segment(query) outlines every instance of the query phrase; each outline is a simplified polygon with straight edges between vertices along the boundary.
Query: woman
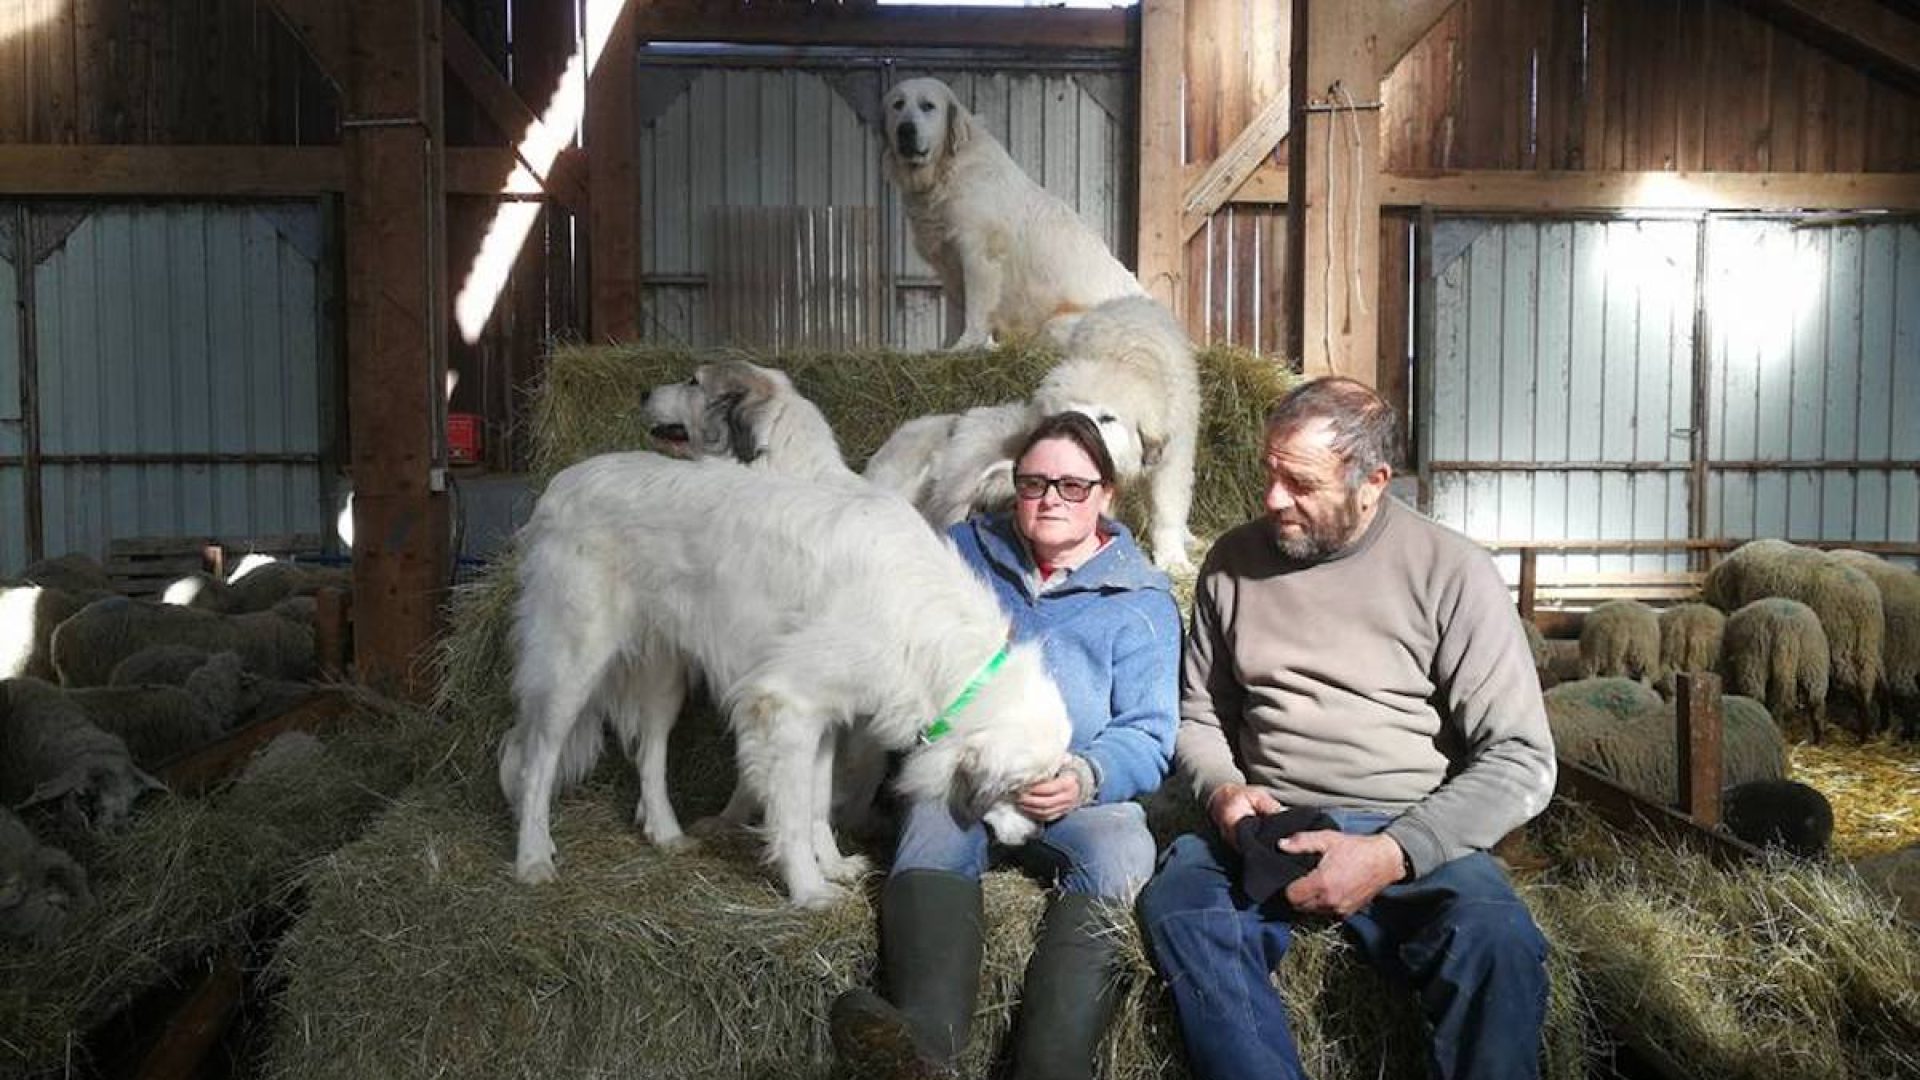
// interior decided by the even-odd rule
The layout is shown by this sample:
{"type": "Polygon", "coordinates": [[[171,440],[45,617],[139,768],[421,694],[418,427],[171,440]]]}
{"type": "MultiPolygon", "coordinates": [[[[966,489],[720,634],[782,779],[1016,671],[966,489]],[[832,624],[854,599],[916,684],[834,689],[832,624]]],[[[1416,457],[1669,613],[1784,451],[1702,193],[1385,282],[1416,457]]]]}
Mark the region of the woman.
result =
{"type": "Polygon", "coordinates": [[[1091,1076],[1093,1055],[1114,1008],[1110,971],[1115,949],[1099,908],[1126,905],[1153,870],[1155,846],[1135,797],[1155,790],[1169,768],[1176,724],[1180,622],[1167,577],[1149,563],[1125,527],[1105,516],[1116,496],[1114,465],[1094,424],[1079,412],[1043,418],[1015,457],[1016,503],[1010,513],[974,517],[950,531],[960,553],[993,588],[1012,619],[1015,640],[1038,638],[1074,724],[1070,752],[1056,775],[1024,790],[1018,808],[1044,827],[1039,837],[1012,851],[991,850],[984,826],[956,821],[944,801],[904,807],[901,836],[880,903],[881,961],[886,997],[859,988],[839,996],[831,1011],[835,1048],[864,1076],[910,1077],[950,1076],[967,1040],[978,987],[983,923],[980,878],[992,855],[1005,855],[1042,881],[1053,893],[1025,978],[1014,1046],[1015,1078],[1091,1076]]]}

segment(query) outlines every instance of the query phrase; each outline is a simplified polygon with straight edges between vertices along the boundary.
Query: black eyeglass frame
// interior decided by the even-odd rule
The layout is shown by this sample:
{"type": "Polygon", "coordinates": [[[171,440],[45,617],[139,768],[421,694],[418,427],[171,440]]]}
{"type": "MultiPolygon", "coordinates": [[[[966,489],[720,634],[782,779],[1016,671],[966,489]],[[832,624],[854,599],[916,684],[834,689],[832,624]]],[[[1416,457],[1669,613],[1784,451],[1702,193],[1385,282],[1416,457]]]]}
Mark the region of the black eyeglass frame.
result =
{"type": "Polygon", "coordinates": [[[1097,487],[1101,486],[1105,481],[1098,478],[1085,478],[1069,476],[1049,477],[1039,474],[1016,474],[1013,479],[1016,495],[1023,500],[1033,501],[1043,498],[1049,488],[1057,492],[1063,501],[1076,504],[1085,502],[1097,487]]]}

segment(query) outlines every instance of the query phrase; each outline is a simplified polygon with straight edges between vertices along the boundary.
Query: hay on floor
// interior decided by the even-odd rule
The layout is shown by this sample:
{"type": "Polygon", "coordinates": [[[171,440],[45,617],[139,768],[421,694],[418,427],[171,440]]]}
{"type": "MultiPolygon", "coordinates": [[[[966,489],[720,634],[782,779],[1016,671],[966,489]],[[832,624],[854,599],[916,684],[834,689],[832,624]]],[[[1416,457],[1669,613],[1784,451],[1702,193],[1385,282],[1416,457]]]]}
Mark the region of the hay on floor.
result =
{"type": "Polygon", "coordinates": [[[1683,1076],[1792,1079],[1920,1076],[1920,931],[1895,919],[1890,906],[1845,869],[1782,858],[1722,870],[1700,854],[1648,838],[1623,836],[1574,803],[1560,802],[1529,834],[1557,862],[1530,897],[1536,911],[1557,928],[1556,943],[1570,951],[1598,1015],[1646,1056],[1673,1063],[1683,1076]]]}
{"type": "Polygon", "coordinates": [[[1920,842],[1920,743],[1898,741],[1884,735],[1862,743],[1845,734],[1833,734],[1823,744],[1799,743],[1789,745],[1789,776],[1818,789],[1832,804],[1835,820],[1833,850],[1836,857],[1854,861],[1890,852],[1920,842]]]}
{"type": "Polygon", "coordinates": [[[0,944],[0,1075],[58,1073],[87,1064],[77,1060],[89,1031],[145,991],[170,984],[193,959],[220,945],[245,944],[253,915],[263,907],[285,902],[304,864],[356,834],[409,779],[428,768],[442,748],[431,720],[422,713],[373,708],[369,703],[324,739],[322,754],[192,798],[158,797],[144,806],[126,831],[102,838],[86,858],[94,903],[72,922],[58,944],[41,950],[0,944]]]}

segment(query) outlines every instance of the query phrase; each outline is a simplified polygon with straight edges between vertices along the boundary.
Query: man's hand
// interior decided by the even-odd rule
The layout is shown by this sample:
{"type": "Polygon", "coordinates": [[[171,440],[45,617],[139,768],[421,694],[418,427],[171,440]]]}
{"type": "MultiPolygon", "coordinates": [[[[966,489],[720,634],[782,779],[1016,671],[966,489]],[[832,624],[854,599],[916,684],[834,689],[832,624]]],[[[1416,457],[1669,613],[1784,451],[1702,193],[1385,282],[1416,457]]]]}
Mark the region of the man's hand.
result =
{"type": "Polygon", "coordinates": [[[1293,834],[1280,842],[1279,849],[1289,853],[1316,853],[1321,857],[1316,869],[1289,885],[1284,895],[1296,911],[1343,919],[1367,905],[1384,888],[1399,881],[1404,873],[1403,852],[1397,842],[1385,834],[1353,835],[1327,829],[1293,834]]]}
{"type": "Polygon", "coordinates": [[[1072,770],[1064,770],[1052,777],[1033,783],[1023,790],[1016,804],[1022,814],[1043,824],[1055,821],[1083,804],[1082,792],[1077,774],[1072,770]]]}
{"type": "Polygon", "coordinates": [[[1271,814],[1280,812],[1285,808],[1264,789],[1248,785],[1229,783],[1216,788],[1208,800],[1207,811],[1220,836],[1234,850],[1238,850],[1235,828],[1239,821],[1252,814],[1271,814]]]}

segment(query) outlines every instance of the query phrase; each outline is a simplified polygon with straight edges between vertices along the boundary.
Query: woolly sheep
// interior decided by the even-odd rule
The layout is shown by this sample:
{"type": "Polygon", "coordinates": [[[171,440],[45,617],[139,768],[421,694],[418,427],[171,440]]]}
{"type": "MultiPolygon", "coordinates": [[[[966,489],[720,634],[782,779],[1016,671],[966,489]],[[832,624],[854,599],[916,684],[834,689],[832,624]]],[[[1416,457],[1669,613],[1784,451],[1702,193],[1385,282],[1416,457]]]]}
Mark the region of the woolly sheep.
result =
{"type": "Polygon", "coordinates": [[[1883,707],[1899,720],[1900,733],[1907,738],[1920,737],[1920,573],[1898,566],[1870,553],[1850,550],[1830,552],[1832,557],[1856,567],[1872,580],[1880,591],[1885,621],[1885,632],[1882,645],[1882,669],[1886,696],[1883,707]]]}
{"type": "Polygon", "coordinates": [[[1879,591],[1871,578],[1849,563],[1821,552],[1772,540],[1758,540],[1741,546],[1710,571],[1703,587],[1708,602],[1728,613],[1762,597],[1781,597],[1798,601],[1810,607],[1821,622],[1829,650],[1829,696],[1847,703],[1856,716],[1856,729],[1863,737],[1871,731],[1875,696],[1880,685],[1885,619],[1879,591]]]}
{"type": "Polygon", "coordinates": [[[1551,658],[1551,650],[1543,634],[1532,620],[1521,620],[1536,672],[1543,688],[1551,687],[1559,681],[1550,672],[1551,658]]]}
{"type": "Polygon", "coordinates": [[[1658,615],[1646,604],[1633,600],[1613,600],[1600,605],[1588,614],[1583,622],[1579,640],[1582,678],[1617,676],[1652,683],[1660,676],[1660,629],[1658,615]]]}
{"type": "Polygon", "coordinates": [[[350,575],[340,568],[310,567],[262,557],[248,556],[225,582],[204,574],[189,575],[170,584],[162,595],[164,603],[200,608],[220,613],[233,614],[264,611],[289,598],[309,595],[323,587],[350,588],[350,575]]]}
{"type": "Polygon", "coordinates": [[[1760,847],[1779,848],[1801,858],[1824,859],[1829,850],[1834,827],[1833,809],[1825,796],[1815,788],[1797,781],[1781,779],[1752,781],[1728,786],[1722,793],[1722,821],[1728,831],[1741,840],[1760,847]]]}
{"type": "Polygon", "coordinates": [[[212,742],[235,726],[242,714],[242,675],[238,654],[227,652],[214,655],[187,677],[183,686],[152,685],[64,688],[64,692],[81,707],[88,719],[102,730],[121,737],[138,766],[149,769],[180,754],[212,742]]]}
{"type": "Polygon", "coordinates": [[[0,805],[0,937],[37,945],[49,945],[60,936],[70,918],[91,902],[85,872],[64,850],[40,843],[25,823],[8,808],[0,805]]]}
{"type": "Polygon", "coordinates": [[[206,650],[193,645],[171,644],[147,646],[116,664],[109,674],[107,685],[114,687],[150,685],[184,686],[188,677],[201,668],[212,655],[206,650]]]}
{"type": "Polygon", "coordinates": [[[70,686],[105,686],[115,665],[150,645],[166,643],[192,645],[214,653],[232,650],[241,656],[245,669],[272,678],[309,679],[317,669],[313,631],[269,612],[222,615],[181,606],[146,604],[122,598],[111,598],[91,603],[55,630],[52,646],[54,664],[62,682],[70,686]]]}
{"type": "Polygon", "coordinates": [[[37,679],[23,678],[0,682],[5,698],[0,715],[0,804],[18,809],[43,804],[56,804],[64,823],[77,828],[113,828],[125,822],[139,796],[164,786],[135,765],[124,741],[91,723],[83,710],[58,687],[37,679]]]}
{"type": "Polygon", "coordinates": [[[0,679],[27,676],[49,680],[56,678],[51,657],[51,637],[58,625],[98,596],[91,594],[79,594],[56,588],[29,584],[17,586],[0,586],[0,679]]]}
{"type": "Polygon", "coordinates": [[[1563,682],[1545,691],[1543,697],[1557,754],[1576,760],[1586,760],[1586,751],[1621,725],[1629,717],[1661,706],[1661,699],[1653,690],[1631,679],[1616,677],[1602,677],[1563,682]]]}
{"type": "MultiPolygon", "coordinates": [[[[1570,758],[1657,802],[1672,805],[1678,796],[1677,720],[1672,706],[1662,703],[1624,718],[1609,732],[1585,746],[1559,750],[1570,758]]],[[[1731,785],[1784,778],[1786,770],[1786,747],[1779,729],[1760,703],[1730,695],[1722,697],[1722,784],[1731,785]]]]}
{"type": "Polygon", "coordinates": [[[1829,649],[1820,621],[1808,605],[1781,597],[1767,597],[1746,604],[1726,620],[1719,669],[1729,693],[1756,698],[1764,703],[1783,729],[1795,718],[1805,716],[1816,742],[1822,738],[1829,677],[1829,649]]]}
{"type": "Polygon", "coordinates": [[[41,560],[28,566],[20,575],[21,581],[75,593],[110,593],[115,591],[112,581],[102,566],[90,556],[82,553],[72,553],[65,555],[41,560]]]}
{"type": "Polygon", "coordinates": [[[1681,672],[1717,671],[1726,616],[1720,610],[1706,604],[1689,602],[1672,606],[1659,613],[1661,685],[1663,693],[1671,693],[1673,675],[1681,672]]]}

